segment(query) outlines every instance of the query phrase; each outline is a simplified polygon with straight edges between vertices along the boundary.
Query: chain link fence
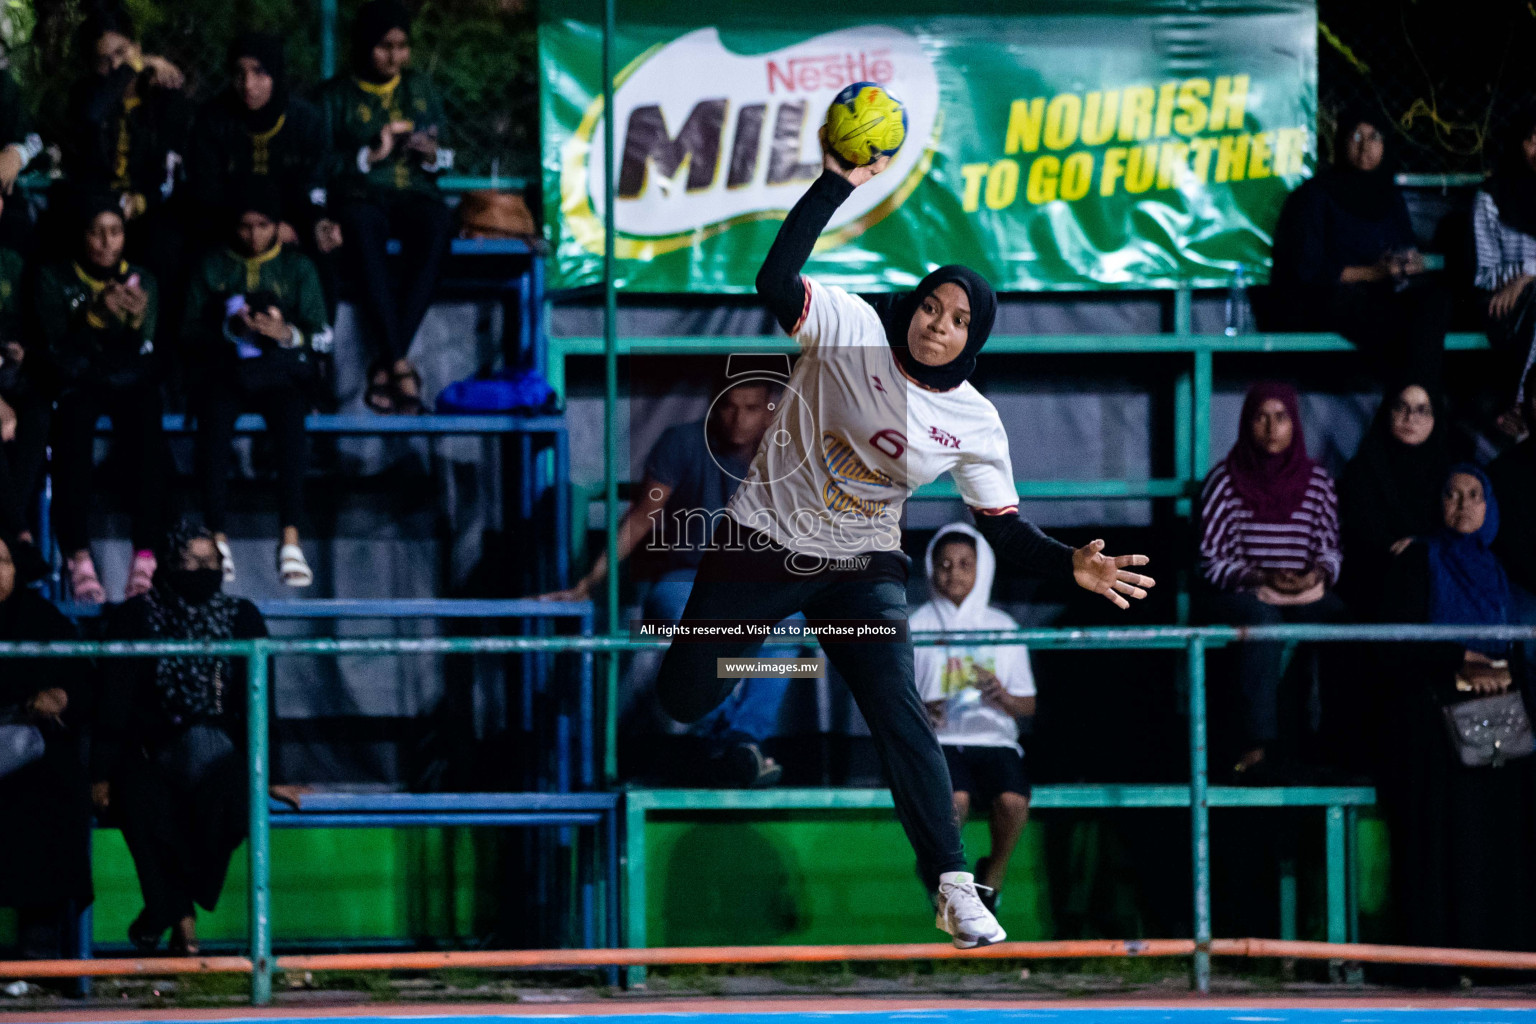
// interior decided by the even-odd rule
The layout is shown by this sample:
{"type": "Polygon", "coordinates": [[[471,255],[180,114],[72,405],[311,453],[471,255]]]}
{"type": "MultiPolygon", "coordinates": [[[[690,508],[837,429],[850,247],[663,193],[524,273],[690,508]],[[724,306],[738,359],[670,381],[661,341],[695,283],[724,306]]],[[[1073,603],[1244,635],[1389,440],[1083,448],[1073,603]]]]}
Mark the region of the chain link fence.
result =
{"type": "MultiPolygon", "coordinates": [[[[450,143],[457,150],[455,174],[535,177],[538,169],[536,33],[533,13],[523,0],[431,0],[410,6],[416,15],[413,32],[413,66],[429,74],[444,95],[450,143]]],[[[225,55],[230,40],[243,29],[259,29],[277,33],[284,39],[290,77],[295,91],[307,95],[322,79],[321,0],[127,0],[125,6],[135,18],[146,51],[165,55],[185,71],[189,96],[199,102],[217,93],[227,81],[225,55]]],[[[90,6],[89,0],[35,0],[32,40],[12,53],[12,64],[24,82],[46,136],[46,126],[62,116],[68,88],[81,67],[73,46],[73,32],[90,6]]],[[[363,0],[340,0],[335,49],[338,74],[347,72],[351,18],[363,0]]]]}
{"type": "Polygon", "coordinates": [[[1342,111],[1363,106],[1384,116],[1394,128],[1390,141],[1398,171],[1423,174],[1481,174],[1492,170],[1507,143],[1512,119],[1536,97],[1536,7],[1524,0],[1489,0],[1480,4],[1440,0],[1319,0],[1319,131],[1321,160],[1330,160],[1335,125],[1342,111]]]}

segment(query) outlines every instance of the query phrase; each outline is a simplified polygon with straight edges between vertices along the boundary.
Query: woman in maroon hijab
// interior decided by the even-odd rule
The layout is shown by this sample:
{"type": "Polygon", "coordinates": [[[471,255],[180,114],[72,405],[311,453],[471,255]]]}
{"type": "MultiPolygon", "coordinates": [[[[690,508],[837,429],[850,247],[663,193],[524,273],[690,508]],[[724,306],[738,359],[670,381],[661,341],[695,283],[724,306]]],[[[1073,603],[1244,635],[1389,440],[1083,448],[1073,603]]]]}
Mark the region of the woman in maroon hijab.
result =
{"type": "MultiPolygon", "coordinates": [[[[1208,620],[1239,625],[1341,621],[1344,617],[1344,603],[1332,592],[1341,564],[1337,503],[1332,477],[1307,455],[1295,388],[1271,381],[1253,385],[1244,402],[1238,440],[1225,460],[1210,472],[1202,493],[1200,565],[1208,620]]],[[[1237,648],[1240,706],[1240,754],[1233,769],[1239,781],[1251,784],[1282,784],[1295,779],[1295,767],[1270,754],[1280,732],[1279,701],[1281,646],[1274,643],[1243,643],[1237,648]]]]}

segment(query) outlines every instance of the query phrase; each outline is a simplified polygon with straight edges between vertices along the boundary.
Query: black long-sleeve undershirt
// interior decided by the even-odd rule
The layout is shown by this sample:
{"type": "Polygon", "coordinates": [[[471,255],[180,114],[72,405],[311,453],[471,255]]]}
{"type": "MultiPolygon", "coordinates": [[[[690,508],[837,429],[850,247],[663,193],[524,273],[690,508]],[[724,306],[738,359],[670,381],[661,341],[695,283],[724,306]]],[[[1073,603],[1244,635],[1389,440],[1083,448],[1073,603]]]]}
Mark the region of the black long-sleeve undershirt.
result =
{"type": "Polygon", "coordinates": [[[852,193],[854,186],[846,179],[830,171],[824,171],[795,204],[786,217],[756,279],[756,290],[785,331],[792,332],[802,316],[805,300],[804,284],[800,272],[813,251],[816,241],[836,210],[852,193]]]}
{"type": "Polygon", "coordinates": [[[1023,520],[1014,512],[991,515],[975,512],[976,529],[992,547],[1000,563],[1029,574],[1057,580],[1073,578],[1073,548],[1048,536],[1033,524],[1023,520]]]}
{"type": "MultiPolygon", "coordinates": [[[[824,171],[787,214],[756,278],[756,289],[786,333],[793,331],[804,313],[805,286],[800,272],[813,251],[817,239],[838,207],[851,195],[854,187],[848,180],[830,171],[824,171]]],[[[977,529],[993,548],[1000,562],[1027,573],[1055,579],[1072,579],[1072,549],[1011,512],[997,515],[976,514],[977,529]]]]}

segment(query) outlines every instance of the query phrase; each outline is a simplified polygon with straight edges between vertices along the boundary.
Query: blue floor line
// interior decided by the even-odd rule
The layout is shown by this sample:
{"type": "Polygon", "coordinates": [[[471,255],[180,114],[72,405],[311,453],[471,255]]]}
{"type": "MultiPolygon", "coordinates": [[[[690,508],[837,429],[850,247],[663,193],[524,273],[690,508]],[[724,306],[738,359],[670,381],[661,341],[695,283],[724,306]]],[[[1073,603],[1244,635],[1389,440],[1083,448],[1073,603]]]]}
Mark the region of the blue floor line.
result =
{"type": "MultiPolygon", "coordinates": [[[[1412,1024],[1536,1024],[1536,1009],[1514,1008],[1289,1009],[1281,1008],[1200,1009],[1063,1007],[1059,1009],[917,1009],[893,1011],[681,1012],[586,1015],[551,1011],[527,1014],[462,1016],[425,1013],[408,1015],[326,1017],[326,1024],[400,1024],[404,1021],[423,1021],[435,1024],[517,1024],[533,1019],[587,1019],[604,1024],[656,1024],[660,1019],[688,1021],[692,1024],[717,1021],[721,1024],[785,1024],[786,1018],[836,1020],[838,1024],[890,1024],[904,1020],[929,1024],[1002,1024],[1014,1021],[1061,1021],[1073,1024],[1153,1024],[1159,1020],[1182,1024],[1406,1024],[1404,1016],[1412,1016],[1412,1024]]],[[[304,1016],[286,1017],[265,1016],[245,1018],[222,1018],[217,1024],[316,1024],[317,1018],[304,1016]]],[[[183,1018],[173,1021],[147,1016],[126,1024],[187,1024],[183,1018]]]]}

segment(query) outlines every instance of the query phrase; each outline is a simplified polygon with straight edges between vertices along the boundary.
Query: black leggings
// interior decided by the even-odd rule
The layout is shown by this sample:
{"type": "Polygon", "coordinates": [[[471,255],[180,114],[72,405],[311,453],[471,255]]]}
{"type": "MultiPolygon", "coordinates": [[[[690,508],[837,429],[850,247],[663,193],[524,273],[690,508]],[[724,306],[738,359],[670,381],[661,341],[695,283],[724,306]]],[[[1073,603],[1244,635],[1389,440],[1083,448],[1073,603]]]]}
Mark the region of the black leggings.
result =
{"type": "MultiPolygon", "coordinates": [[[[914,683],[913,652],[907,633],[907,561],[901,553],[877,552],[859,569],[826,568],[804,575],[786,569],[787,551],[749,533],[756,543],[711,550],[704,556],[680,623],[716,620],[774,623],[802,611],[812,626],[835,620],[886,620],[900,627],[899,640],[822,640],[823,650],[846,682],[867,723],[889,781],[897,815],[916,854],[924,879],[935,889],[940,873],[967,869],[954,811],[947,763],[914,683]]],[[[662,707],[680,722],[693,722],[724,701],[739,680],[717,678],[716,658],[748,657],[761,647],[761,641],[747,638],[702,642],[675,639],[663,659],[656,685],[662,707]]]]}
{"type": "Polygon", "coordinates": [[[15,412],[17,419],[16,435],[13,441],[0,443],[0,533],[11,536],[31,530],[32,504],[46,455],[51,403],[25,387],[3,397],[15,412]]]}
{"type": "Polygon", "coordinates": [[[270,354],[249,361],[215,367],[203,376],[199,412],[198,473],[202,483],[205,525],[216,534],[226,530],[230,470],[236,420],[244,410],[261,413],[275,449],[281,526],[304,529],[303,486],[310,462],[304,421],[311,405],[303,381],[277,367],[250,365],[285,358],[285,354],[270,354]]]}
{"type": "Polygon", "coordinates": [[[94,466],[95,425],[99,417],[105,413],[112,422],[114,453],[120,457],[129,479],[128,492],[134,550],[153,550],[163,538],[166,507],[165,480],[169,455],[163,431],[161,398],[158,383],[148,382],[117,388],[101,384],[80,384],[59,397],[55,414],[53,463],[55,484],[54,515],[60,548],[68,555],[85,548],[89,542],[88,515],[93,503],[91,477],[94,466]]]}
{"type": "Polygon", "coordinates": [[[354,201],[343,206],[337,216],[345,240],[341,251],[352,272],[361,324],[379,358],[394,361],[404,358],[430,305],[451,239],[453,213],[434,196],[404,191],[381,203],[354,201]],[[391,280],[386,245],[392,237],[400,241],[401,284],[396,289],[391,280]]]}

